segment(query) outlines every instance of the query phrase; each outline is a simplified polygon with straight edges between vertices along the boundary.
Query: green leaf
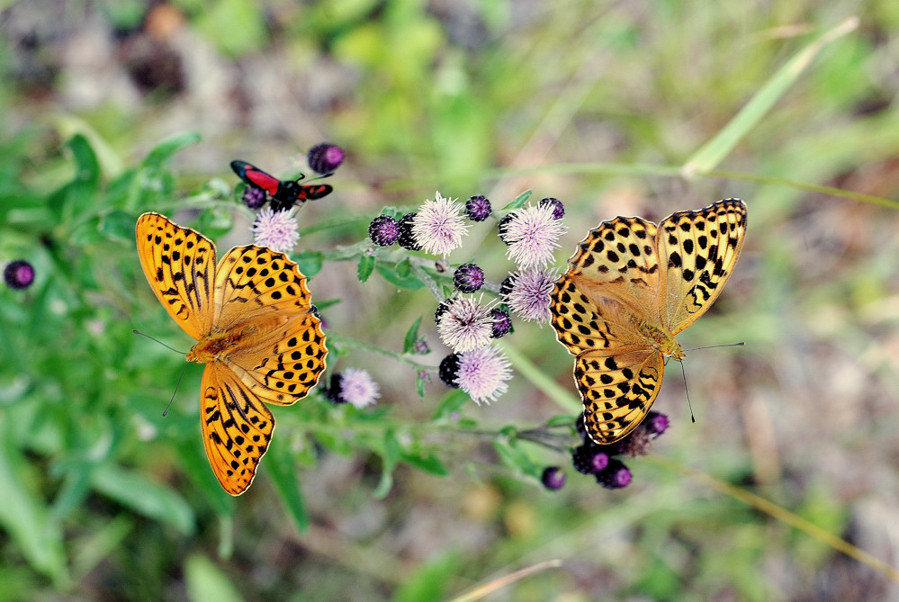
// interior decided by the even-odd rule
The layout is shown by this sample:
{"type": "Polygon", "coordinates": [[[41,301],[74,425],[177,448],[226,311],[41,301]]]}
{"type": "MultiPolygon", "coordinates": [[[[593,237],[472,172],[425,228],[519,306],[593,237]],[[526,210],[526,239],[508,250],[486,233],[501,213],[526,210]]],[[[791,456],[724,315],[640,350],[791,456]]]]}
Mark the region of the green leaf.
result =
{"type": "Polygon", "coordinates": [[[379,263],[374,267],[382,277],[389,282],[401,288],[412,290],[418,290],[424,286],[422,282],[416,277],[411,275],[407,277],[403,277],[399,275],[394,267],[379,263]]]}
{"type": "Polygon", "coordinates": [[[381,480],[372,495],[377,499],[383,499],[390,492],[393,482],[392,474],[401,451],[399,443],[391,429],[384,432],[384,448],[381,456],[382,462],[382,471],[381,480]]]}
{"type": "Polygon", "coordinates": [[[188,598],[193,601],[239,602],[243,600],[238,590],[230,581],[226,573],[219,568],[205,556],[194,554],[187,558],[184,565],[184,569],[188,598]]]}
{"type": "Polygon", "coordinates": [[[170,138],[162,142],[150,151],[141,164],[147,167],[158,167],[167,161],[176,153],[182,149],[197,143],[201,140],[201,134],[194,132],[186,132],[170,138]]]}
{"type": "Polygon", "coordinates": [[[453,413],[458,411],[469,399],[468,394],[458,388],[447,393],[435,412],[431,420],[438,420],[449,417],[453,413]]]}
{"type": "Polygon", "coordinates": [[[532,190],[527,190],[518,195],[515,199],[505,206],[502,210],[504,211],[508,210],[512,210],[520,208],[528,201],[531,196],[533,192],[532,190]]]}
{"type": "Polygon", "coordinates": [[[416,602],[426,600],[442,600],[447,598],[446,586],[454,581],[463,564],[463,557],[456,550],[442,551],[439,557],[430,559],[407,579],[396,592],[393,598],[393,602],[416,602]]]}
{"type": "Polygon", "coordinates": [[[360,282],[366,282],[374,270],[375,262],[375,257],[366,253],[364,253],[360,256],[357,268],[357,276],[360,282]]]}
{"type": "Polygon", "coordinates": [[[171,489],[150,480],[141,473],[130,471],[111,465],[104,465],[95,471],[93,477],[94,486],[97,491],[140,514],[168,524],[184,535],[191,535],[195,529],[195,518],[193,510],[184,498],[171,489]]]}
{"type": "Polygon", "coordinates": [[[404,451],[402,453],[402,460],[411,465],[423,470],[428,473],[440,476],[448,476],[449,472],[445,465],[433,454],[429,453],[425,455],[419,455],[404,451]]]}
{"type": "Polygon", "coordinates": [[[407,258],[396,264],[396,273],[399,277],[404,278],[408,278],[412,271],[411,261],[407,258]]]}
{"type": "Polygon", "coordinates": [[[309,527],[309,518],[305,506],[297,474],[296,466],[287,443],[282,442],[282,438],[273,439],[266,456],[266,466],[267,474],[274,485],[279,497],[298,531],[302,533],[309,527]]]}
{"type": "Polygon", "coordinates": [[[323,263],[323,253],[316,251],[305,250],[299,253],[292,255],[293,260],[296,262],[300,270],[307,278],[311,278],[321,271],[323,263]]]}
{"type": "Polygon", "coordinates": [[[802,73],[825,46],[855,30],[859,22],[857,17],[851,17],[819,37],[794,56],[775,73],[724,128],[690,157],[681,170],[684,177],[689,177],[696,173],[704,173],[717,167],[747,133],[753,129],[756,125],[799,78],[802,73]]]}
{"type": "Polygon", "coordinates": [[[136,219],[132,213],[116,209],[107,213],[101,217],[99,227],[100,231],[110,239],[129,243],[134,240],[136,219]]]}
{"type": "Polygon", "coordinates": [[[547,421],[546,425],[547,427],[566,426],[573,426],[577,418],[567,414],[559,415],[554,417],[547,421]]]}
{"type": "Polygon", "coordinates": [[[419,335],[419,329],[422,318],[420,315],[417,320],[412,324],[405,334],[403,346],[403,353],[409,353],[418,339],[419,335]]]}
{"type": "Polygon", "coordinates": [[[417,375],[416,382],[416,391],[420,399],[424,399],[425,393],[425,386],[428,381],[428,379],[421,376],[422,375],[417,375]]]}
{"type": "Polygon", "coordinates": [[[68,579],[62,533],[57,522],[52,519],[50,513],[39,497],[33,490],[32,480],[27,478],[23,467],[30,463],[12,444],[12,437],[6,436],[0,442],[0,490],[3,498],[0,504],[0,523],[16,544],[20,552],[35,570],[51,578],[57,586],[62,586],[68,579]]]}

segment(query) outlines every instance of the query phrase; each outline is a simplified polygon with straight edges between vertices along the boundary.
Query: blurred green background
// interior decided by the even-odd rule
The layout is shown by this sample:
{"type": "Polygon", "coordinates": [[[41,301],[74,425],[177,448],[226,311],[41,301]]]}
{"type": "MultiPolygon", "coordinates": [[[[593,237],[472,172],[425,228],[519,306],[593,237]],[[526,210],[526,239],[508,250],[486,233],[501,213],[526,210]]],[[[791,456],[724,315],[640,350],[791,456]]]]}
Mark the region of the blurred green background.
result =
{"type": "MultiPolygon", "coordinates": [[[[899,540],[897,404],[899,395],[899,220],[894,199],[899,189],[899,4],[891,0],[816,2],[577,2],[406,0],[99,2],[32,0],[3,3],[0,105],[0,263],[23,257],[36,266],[36,283],[27,291],[0,289],[0,599],[163,599],[424,600],[452,598],[528,566],[562,561],[491,594],[491,600],[892,600],[899,596],[890,574],[843,555],[804,531],[712,487],[708,477],[752,491],[893,565],[899,540]],[[560,266],[590,226],[619,214],[654,218],[738,196],[749,204],[749,232],[742,259],[715,308],[679,339],[685,347],[747,341],[747,347],[693,352],[684,363],[698,424],[691,425],[676,365],[656,404],[674,423],[647,458],[632,460],[633,485],[612,493],[573,471],[567,454],[525,445],[519,466],[501,456],[505,425],[532,428],[570,410],[546,385],[519,375],[498,402],[485,408],[451,395],[435,377],[420,400],[410,366],[339,340],[339,335],[400,353],[406,331],[418,316],[435,352],[417,360],[434,367],[445,354],[430,320],[436,301],[426,290],[401,290],[376,275],[362,285],[354,261],[333,261],[339,248],[365,239],[367,222],[385,206],[413,207],[438,191],[453,198],[485,193],[499,208],[526,189],[565,201],[569,231],[556,257],[560,266]],[[374,410],[335,409],[317,395],[276,411],[279,431],[251,490],[232,500],[216,484],[202,451],[196,402],[201,368],[189,366],[168,418],[161,418],[184,359],[130,332],[135,327],[184,350],[191,343],[158,306],[140,272],[132,238],[134,220],[142,211],[157,210],[217,238],[220,247],[250,242],[248,212],[233,201],[231,159],[245,159],[282,176],[304,169],[304,151],[324,139],[342,145],[348,158],[331,182],[336,191],[300,213],[305,234],[299,246],[309,266],[325,259],[309,285],[335,335],[329,369],[363,366],[382,384],[382,400],[374,410]],[[569,483],[559,492],[544,491],[526,468],[565,466],[569,483]]],[[[504,343],[571,395],[572,360],[548,326],[520,325],[504,343]]],[[[456,265],[475,258],[498,283],[510,268],[490,225],[483,224],[449,260],[456,265]]]]}

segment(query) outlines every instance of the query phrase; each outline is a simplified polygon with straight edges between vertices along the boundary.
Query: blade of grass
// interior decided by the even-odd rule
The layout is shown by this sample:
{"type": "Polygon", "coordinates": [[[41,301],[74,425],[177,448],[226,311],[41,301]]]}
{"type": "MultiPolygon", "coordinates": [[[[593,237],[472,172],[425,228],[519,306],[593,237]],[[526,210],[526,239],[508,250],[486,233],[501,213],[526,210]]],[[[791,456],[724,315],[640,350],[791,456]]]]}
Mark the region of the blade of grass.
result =
{"type": "Polygon", "coordinates": [[[799,52],[776,72],[724,128],[690,157],[681,170],[683,176],[689,178],[698,172],[706,172],[715,168],[731,151],[746,134],[751,130],[798,79],[811,62],[826,45],[855,30],[859,24],[859,19],[853,16],[826,32],[799,52]]]}
{"type": "Polygon", "coordinates": [[[562,561],[558,559],[554,559],[533,565],[494,580],[477,587],[474,589],[451,600],[451,602],[471,602],[481,599],[490,594],[517,581],[534,574],[552,568],[557,568],[562,565],[562,561]]]}
{"type": "Polygon", "coordinates": [[[577,415],[582,411],[581,401],[570,392],[550,378],[547,374],[512,346],[499,342],[500,346],[517,371],[537,388],[560,406],[566,412],[577,415]]]}

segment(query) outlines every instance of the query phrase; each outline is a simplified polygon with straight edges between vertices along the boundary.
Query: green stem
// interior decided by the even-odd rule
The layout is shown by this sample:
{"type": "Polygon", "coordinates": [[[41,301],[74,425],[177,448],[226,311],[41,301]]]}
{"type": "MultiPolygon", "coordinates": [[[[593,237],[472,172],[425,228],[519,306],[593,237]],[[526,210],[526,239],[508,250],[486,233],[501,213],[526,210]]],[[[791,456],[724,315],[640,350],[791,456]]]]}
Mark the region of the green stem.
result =
{"type": "Polygon", "coordinates": [[[566,413],[578,414],[582,411],[581,402],[566,389],[547,376],[543,371],[511,345],[507,345],[500,342],[499,345],[505,353],[517,371],[537,388],[560,406],[566,413]]]}

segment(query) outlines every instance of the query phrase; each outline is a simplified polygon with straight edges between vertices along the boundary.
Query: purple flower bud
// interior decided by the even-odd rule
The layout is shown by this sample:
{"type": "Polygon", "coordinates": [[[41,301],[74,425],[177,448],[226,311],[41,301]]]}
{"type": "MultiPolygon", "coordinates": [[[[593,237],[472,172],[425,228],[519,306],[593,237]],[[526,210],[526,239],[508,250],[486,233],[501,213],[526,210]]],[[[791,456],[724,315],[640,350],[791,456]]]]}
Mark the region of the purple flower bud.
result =
{"type": "Polygon", "coordinates": [[[470,220],[477,222],[485,221],[490,215],[492,210],[490,202],[484,195],[476,195],[471,197],[466,203],[466,213],[470,220]]]}
{"type": "Polygon", "coordinates": [[[620,461],[614,458],[611,458],[607,467],[596,475],[597,483],[608,489],[619,489],[627,486],[632,480],[632,475],[629,469],[620,461]]]}
{"type": "Polygon", "coordinates": [[[512,321],[509,312],[506,308],[501,306],[502,307],[496,307],[491,310],[491,314],[493,318],[493,325],[492,338],[501,338],[512,331],[512,321]]]}
{"type": "Polygon", "coordinates": [[[321,143],[310,149],[307,156],[307,162],[310,168],[315,172],[319,174],[329,174],[335,171],[344,160],[344,152],[339,146],[328,143],[321,143]]]}
{"type": "Polygon", "coordinates": [[[33,266],[25,260],[14,260],[6,265],[4,269],[4,278],[8,286],[11,288],[20,290],[25,289],[32,285],[35,277],[35,272],[33,266]]]}
{"type": "Polygon", "coordinates": [[[373,219],[369,226],[369,236],[373,243],[379,246],[385,247],[393,245],[399,237],[400,233],[399,223],[392,217],[385,215],[380,215],[373,219]]]}
{"type": "Polygon", "coordinates": [[[541,477],[541,481],[544,487],[549,490],[554,491],[561,489],[564,485],[566,480],[565,474],[559,466],[551,466],[544,469],[541,477]]]}
{"type": "Polygon", "coordinates": [[[266,195],[265,191],[255,186],[246,186],[242,195],[242,200],[247,207],[251,209],[258,209],[266,202],[266,195]]]}
{"type": "Polygon", "coordinates": [[[543,198],[538,204],[539,208],[550,204],[553,208],[552,216],[554,220],[559,220],[565,215],[564,206],[561,201],[555,198],[550,197],[548,198],[543,198]]]}
{"type": "Polygon", "coordinates": [[[454,274],[453,279],[454,286],[463,293],[473,293],[480,289],[483,284],[485,279],[483,270],[474,263],[469,263],[461,265],[457,268],[454,274]]]}

